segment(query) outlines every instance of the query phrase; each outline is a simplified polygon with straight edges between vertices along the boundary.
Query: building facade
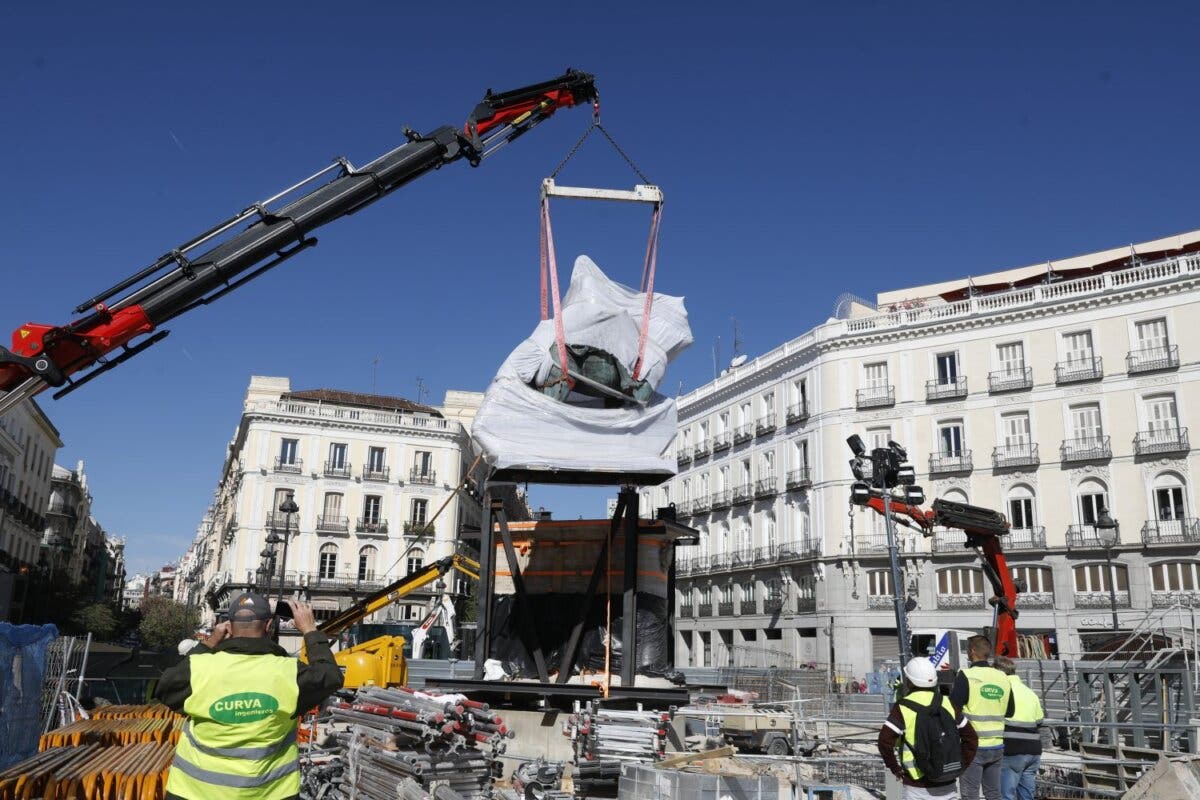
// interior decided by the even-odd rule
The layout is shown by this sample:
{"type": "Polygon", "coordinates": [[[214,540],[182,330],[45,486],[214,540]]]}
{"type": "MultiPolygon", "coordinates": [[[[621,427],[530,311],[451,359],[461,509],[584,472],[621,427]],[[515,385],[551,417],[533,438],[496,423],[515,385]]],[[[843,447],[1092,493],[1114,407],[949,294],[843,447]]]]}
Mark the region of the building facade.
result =
{"type": "Polygon", "coordinates": [[[37,574],[42,540],[46,525],[46,516],[54,458],[62,443],[58,431],[34,401],[30,400],[19,405],[0,418],[0,619],[20,622],[25,621],[25,608],[30,582],[37,574]]]}
{"type": "MultiPolygon", "coordinates": [[[[204,607],[207,621],[237,592],[252,588],[278,594],[282,572],[283,593],[299,592],[313,603],[318,618],[325,618],[404,574],[454,552],[460,527],[479,525],[479,504],[468,492],[456,491],[472,461],[467,430],[482,395],[451,391],[438,409],[399,398],[328,390],[292,391],[287,378],[253,377],[238,427],[230,446],[212,504],[181,564],[182,598],[204,607]],[[278,537],[273,565],[267,565],[268,536],[278,537]],[[288,497],[300,507],[296,514],[279,511],[288,497]]],[[[419,618],[428,595],[413,595],[412,602],[380,612],[382,619],[419,618]]]]}
{"type": "MultiPolygon", "coordinates": [[[[877,514],[849,506],[848,436],[859,433],[870,449],[893,440],[905,445],[927,494],[1002,510],[1013,528],[1003,543],[1014,574],[1028,586],[1019,603],[1023,647],[1066,656],[1083,653],[1094,639],[1111,635],[1110,588],[1115,592],[1120,629],[1130,630],[1154,610],[1200,606],[1200,527],[1196,488],[1200,462],[1188,429],[1200,412],[1200,240],[1199,232],[976,278],[880,294],[875,305],[852,298],[841,302],[836,317],[679,399],[678,477],[644,492],[645,507],[674,502],[682,518],[702,531],[700,546],[677,563],[677,665],[823,664],[861,675],[897,653],[886,533],[877,514]],[[1106,553],[1094,526],[1103,507],[1120,523],[1118,544],[1106,553]]],[[[913,630],[977,629],[991,624],[990,588],[960,531],[939,531],[929,538],[900,528],[904,592],[917,603],[908,623],[913,630]]]]}

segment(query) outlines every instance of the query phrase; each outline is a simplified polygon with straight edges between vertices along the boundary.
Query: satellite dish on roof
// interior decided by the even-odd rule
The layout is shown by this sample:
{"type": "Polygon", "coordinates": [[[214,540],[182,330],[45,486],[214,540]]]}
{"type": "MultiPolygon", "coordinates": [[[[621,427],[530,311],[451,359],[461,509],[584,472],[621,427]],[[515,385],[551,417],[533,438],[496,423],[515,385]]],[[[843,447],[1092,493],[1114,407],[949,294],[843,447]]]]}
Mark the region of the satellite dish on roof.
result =
{"type": "Polygon", "coordinates": [[[740,366],[744,364],[748,360],[748,356],[743,354],[738,356],[734,357],[730,363],[730,368],[735,368],[740,366]]]}

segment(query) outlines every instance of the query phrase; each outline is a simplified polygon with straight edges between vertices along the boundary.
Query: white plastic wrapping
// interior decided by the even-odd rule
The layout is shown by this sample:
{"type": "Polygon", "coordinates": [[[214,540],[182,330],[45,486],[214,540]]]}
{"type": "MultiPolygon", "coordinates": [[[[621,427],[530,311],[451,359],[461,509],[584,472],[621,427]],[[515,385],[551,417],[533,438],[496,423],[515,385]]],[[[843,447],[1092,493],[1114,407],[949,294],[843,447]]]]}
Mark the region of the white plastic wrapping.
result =
{"type": "MultiPolygon", "coordinates": [[[[554,400],[529,384],[544,382],[556,360],[554,321],[541,321],[530,336],[509,355],[493,380],[474,419],[472,433],[488,464],[498,469],[573,470],[675,474],[675,462],[663,456],[675,436],[677,420],[674,400],[655,394],[647,405],[607,409],[598,402],[592,407],[554,400]]],[[[593,346],[612,354],[632,372],[636,360],[645,295],[608,279],[590,257],[578,257],[561,311],[567,344],[593,346]]],[[[641,376],[654,388],[661,384],[667,363],[691,343],[692,336],[682,298],[655,293],[641,376]]]]}

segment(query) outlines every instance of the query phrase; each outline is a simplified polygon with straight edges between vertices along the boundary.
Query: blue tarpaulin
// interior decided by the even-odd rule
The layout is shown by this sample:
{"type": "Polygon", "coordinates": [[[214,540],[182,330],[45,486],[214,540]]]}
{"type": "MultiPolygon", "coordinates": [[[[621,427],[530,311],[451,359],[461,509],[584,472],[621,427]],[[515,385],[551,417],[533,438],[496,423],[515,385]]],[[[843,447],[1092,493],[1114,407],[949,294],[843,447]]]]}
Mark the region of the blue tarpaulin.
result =
{"type": "Polygon", "coordinates": [[[47,651],[50,645],[59,635],[55,625],[16,625],[0,621],[0,770],[36,754],[41,729],[39,725],[42,703],[42,684],[46,669],[47,651]]]}

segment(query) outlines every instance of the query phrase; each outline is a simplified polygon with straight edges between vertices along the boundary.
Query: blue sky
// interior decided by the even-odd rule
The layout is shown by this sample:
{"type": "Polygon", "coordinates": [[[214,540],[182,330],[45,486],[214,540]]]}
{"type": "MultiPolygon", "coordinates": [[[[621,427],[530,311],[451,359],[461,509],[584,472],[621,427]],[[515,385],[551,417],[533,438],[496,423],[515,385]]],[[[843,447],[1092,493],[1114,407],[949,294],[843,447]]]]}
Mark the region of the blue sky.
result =
{"type": "MultiPolygon", "coordinates": [[[[1195,57],[1195,4],[553,3],[429,5],[349,4],[5,4],[0,15],[0,147],[6,155],[0,203],[0,325],[66,322],[73,306],[253,200],[263,199],[341,155],[361,164],[401,142],[401,128],[460,124],[482,94],[549,78],[571,65],[597,74],[605,123],[666,195],[659,288],[686,296],[697,344],[672,367],[666,386],[691,390],[712,377],[712,346],[729,360],[733,317],[752,356],[826,319],[836,298],[1056,258],[1197,227],[1200,62],[1195,57]]],[[[588,124],[586,110],[566,111],[476,170],[455,164],[318,233],[320,246],[216,305],[177,320],[167,341],[63,401],[43,401],[65,440],[59,463],[86,459],[100,520],[114,534],[128,536],[131,567],[152,568],[183,552],[210,498],[250,374],[290,375],[296,386],[371,390],[371,360],[379,355],[378,391],[413,396],[420,375],[436,403],[447,388],[483,390],[505,355],[536,323],[537,187],[588,124]]],[[[561,259],[588,252],[614,277],[636,282],[647,219],[631,210],[574,206],[555,216],[561,259]]],[[[565,182],[625,186],[633,175],[597,141],[562,173],[565,182]]],[[[562,515],[602,514],[603,501],[592,492],[534,494],[562,515]]]]}

